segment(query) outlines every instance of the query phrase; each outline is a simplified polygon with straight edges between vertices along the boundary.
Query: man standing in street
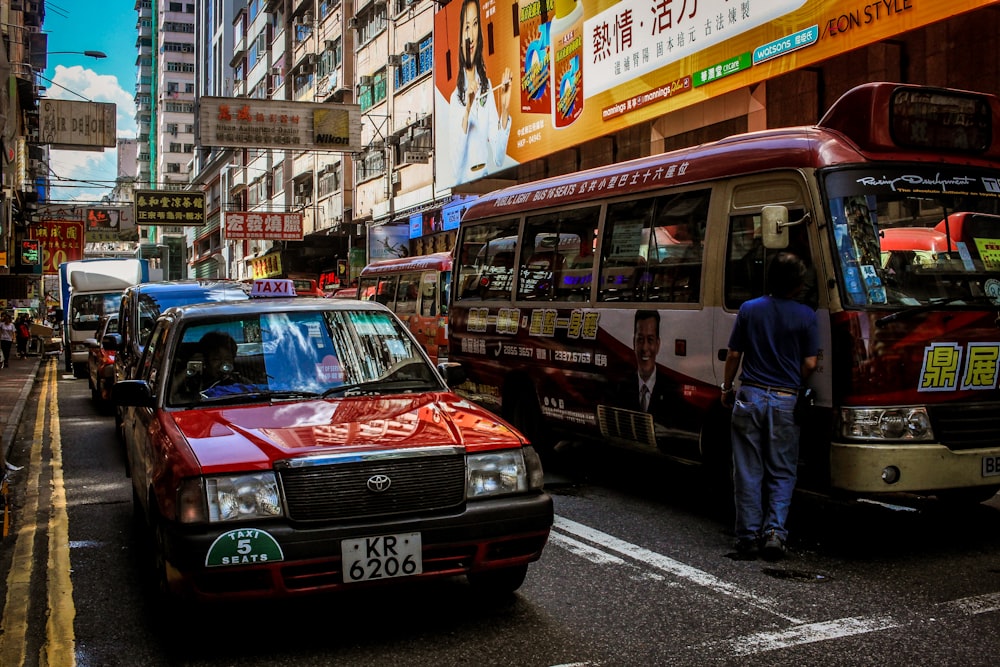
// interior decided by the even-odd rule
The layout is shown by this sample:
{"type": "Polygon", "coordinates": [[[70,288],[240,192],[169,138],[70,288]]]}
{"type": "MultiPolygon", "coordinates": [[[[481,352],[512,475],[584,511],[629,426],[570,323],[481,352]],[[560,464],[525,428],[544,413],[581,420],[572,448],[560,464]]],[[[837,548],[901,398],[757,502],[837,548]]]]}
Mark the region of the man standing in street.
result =
{"type": "Polygon", "coordinates": [[[794,299],[803,286],[806,266],[795,254],[781,251],[771,262],[767,276],[769,294],[742,303],[731,334],[721,390],[723,405],[732,408],[733,475],[736,518],[737,553],[743,558],[754,558],[759,552],[765,559],[776,560],[785,556],[787,536],[786,522],[796,481],[800,428],[795,422],[794,410],[799,390],[817,366],[818,328],[815,311],[794,299]],[[733,383],[742,364],[739,389],[736,393],[733,383]]]}

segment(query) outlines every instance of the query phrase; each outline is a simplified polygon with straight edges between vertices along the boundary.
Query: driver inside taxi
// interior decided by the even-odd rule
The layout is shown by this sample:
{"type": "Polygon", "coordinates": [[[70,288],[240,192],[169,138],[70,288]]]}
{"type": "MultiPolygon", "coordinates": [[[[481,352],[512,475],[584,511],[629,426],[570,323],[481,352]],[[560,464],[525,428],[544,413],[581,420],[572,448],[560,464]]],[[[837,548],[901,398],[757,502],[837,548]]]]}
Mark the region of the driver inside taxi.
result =
{"type": "Polygon", "coordinates": [[[232,393],[232,386],[237,380],[234,373],[234,367],[237,350],[237,344],[231,336],[221,331],[210,331],[202,336],[197,345],[197,351],[186,361],[178,365],[174,383],[174,399],[183,402],[200,396],[206,398],[232,393]]]}
{"type": "Polygon", "coordinates": [[[231,382],[233,378],[234,363],[237,352],[237,345],[233,338],[224,332],[214,331],[205,334],[199,341],[199,347],[202,352],[203,359],[202,382],[203,391],[206,391],[220,384],[231,382]]]}

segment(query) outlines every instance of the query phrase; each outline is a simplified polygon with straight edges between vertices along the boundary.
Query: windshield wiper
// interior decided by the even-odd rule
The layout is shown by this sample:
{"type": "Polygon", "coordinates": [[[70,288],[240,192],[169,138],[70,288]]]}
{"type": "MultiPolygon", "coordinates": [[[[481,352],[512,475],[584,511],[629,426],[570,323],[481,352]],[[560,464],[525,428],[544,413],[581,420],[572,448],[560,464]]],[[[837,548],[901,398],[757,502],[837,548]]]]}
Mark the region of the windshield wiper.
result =
{"type": "Polygon", "coordinates": [[[991,305],[997,305],[995,301],[990,297],[986,296],[952,296],[954,297],[937,298],[927,303],[904,310],[897,311],[876,320],[874,325],[881,327],[897,320],[907,318],[913,315],[933,310],[941,306],[959,302],[970,305],[987,303],[991,305]]]}
{"type": "Polygon", "coordinates": [[[427,390],[432,381],[425,379],[401,378],[388,378],[343,385],[331,388],[323,393],[324,398],[332,396],[350,396],[379,395],[385,393],[396,393],[408,390],[427,390]]]}
{"type": "Polygon", "coordinates": [[[380,380],[375,380],[341,385],[327,390],[322,394],[323,399],[333,396],[351,396],[374,395],[380,393],[374,389],[368,387],[381,384],[380,380]]]}
{"type": "Polygon", "coordinates": [[[226,393],[214,396],[210,396],[200,395],[200,403],[226,404],[260,400],[273,400],[315,398],[321,395],[315,392],[290,390],[286,391],[255,391],[226,393]]]}

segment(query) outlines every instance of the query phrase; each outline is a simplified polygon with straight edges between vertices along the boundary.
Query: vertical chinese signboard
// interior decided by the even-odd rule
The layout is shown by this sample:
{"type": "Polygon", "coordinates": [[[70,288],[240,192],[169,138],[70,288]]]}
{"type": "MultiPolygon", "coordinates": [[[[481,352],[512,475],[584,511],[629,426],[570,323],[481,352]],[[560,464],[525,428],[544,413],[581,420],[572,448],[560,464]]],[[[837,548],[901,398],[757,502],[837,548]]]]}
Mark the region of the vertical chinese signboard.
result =
{"type": "Polygon", "coordinates": [[[29,238],[39,239],[42,252],[42,274],[47,275],[53,275],[58,274],[60,264],[69,261],[75,261],[83,259],[84,241],[84,222],[77,220],[59,220],[43,219],[38,226],[29,228],[29,238]]]}

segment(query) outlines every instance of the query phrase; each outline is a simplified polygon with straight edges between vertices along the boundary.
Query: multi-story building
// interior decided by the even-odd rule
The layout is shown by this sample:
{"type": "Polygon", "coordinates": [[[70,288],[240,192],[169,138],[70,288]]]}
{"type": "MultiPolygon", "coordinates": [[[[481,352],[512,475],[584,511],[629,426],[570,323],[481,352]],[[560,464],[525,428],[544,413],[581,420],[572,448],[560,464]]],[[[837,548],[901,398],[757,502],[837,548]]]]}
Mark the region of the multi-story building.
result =
{"type": "Polygon", "coordinates": [[[38,73],[45,68],[46,42],[42,28],[46,5],[41,1],[0,0],[0,31],[3,41],[0,53],[0,78],[3,82],[4,93],[0,98],[0,148],[4,156],[0,160],[0,256],[0,300],[7,305],[39,305],[41,297],[40,267],[23,265],[19,252],[19,243],[29,237],[28,230],[36,222],[39,200],[44,201],[48,182],[47,163],[47,148],[38,144],[39,132],[38,98],[42,89],[37,79],[38,73]]]}
{"type": "MultiPolygon", "coordinates": [[[[703,2],[657,17],[654,35],[635,32],[628,2],[602,9],[587,0],[564,2],[476,3],[493,102],[500,100],[505,68],[512,72],[509,140],[497,163],[455,177],[454,148],[463,133],[449,114],[462,62],[465,2],[414,0],[251,0],[235,3],[230,23],[207,7],[202,14],[213,25],[198,45],[200,62],[213,63],[197,90],[202,94],[329,104],[353,103],[361,107],[362,150],[342,153],[316,150],[201,149],[190,180],[209,189],[207,199],[221,217],[225,210],[299,212],[303,217],[303,241],[227,240],[213,222],[189,241],[193,261],[215,256],[211,269],[239,279],[274,271],[336,279],[348,263],[354,272],[369,259],[450,249],[462,206],[478,194],[509,184],[562,174],[758,129],[816,122],[836,96],[858,83],[879,79],[997,91],[1000,79],[995,69],[959,44],[996,45],[1000,10],[996,2],[977,0],[953,6],[890,3],[885,11],[844,8],[833,0],[764,10],[762,3],[703,2]],[[551,31],[568,31],[574,15],[591,34],[584,49],[602,49],[587,66],[580,107],[566,123],[553,122],[553,102],[529,98],[540,89],[530,68],[555,52],[538,46],[551,31]],[[796,48],[782,47],[791,32],[796,48]],[[225,49],[225,34],[232,36],[231,52],[225,49]]],[[[550,93],[556,80],[545,78],[550,93]]]]}
{"type": "MultiPolygon", "coordinates": [[[[202,3],[169,0],[137,0],[135,7],[138,15],[136,103],[136,118],[138,129],[137,163],[138,171],[137,183],[140,188],[161,190],[184,189],[188,184],[195,143],[194,128],[195,94],[195,6],[202,3]]],[[[145,226],[140,228],[140,251],[143,256],[158,259],[161,263],[169,261],[169,266],[164,266],[164,277],[179,278],[188,276],[187,242],[185,228],[169,226],[145,226]]]]}

